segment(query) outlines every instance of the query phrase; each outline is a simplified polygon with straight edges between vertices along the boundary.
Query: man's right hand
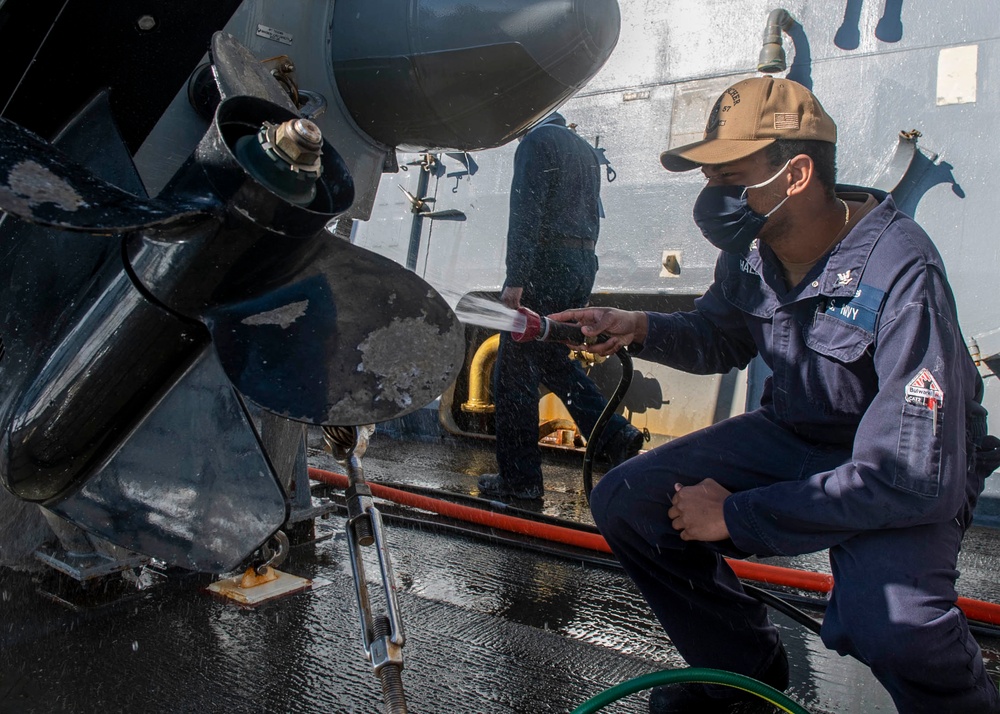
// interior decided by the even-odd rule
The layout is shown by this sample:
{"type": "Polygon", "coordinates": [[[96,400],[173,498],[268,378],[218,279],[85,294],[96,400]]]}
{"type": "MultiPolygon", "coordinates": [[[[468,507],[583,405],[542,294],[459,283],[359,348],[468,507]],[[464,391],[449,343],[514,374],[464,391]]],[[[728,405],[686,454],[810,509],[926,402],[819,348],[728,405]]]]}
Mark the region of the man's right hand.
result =
{"type": "Polygon", "coordinates": [[[591,337],[602,335],[609,338],[593,344],[571,346],[578,349],[584,349],[597,355],[611,355],[622,347],[638,342],[644,342],[647,332],[648,324],[645,312],[637,311],[628,311],[614,308],[596,307],[567,310],[549,315],[549,319],[557,322],[576,323],[580,325],[584,335],[591,337]]]}

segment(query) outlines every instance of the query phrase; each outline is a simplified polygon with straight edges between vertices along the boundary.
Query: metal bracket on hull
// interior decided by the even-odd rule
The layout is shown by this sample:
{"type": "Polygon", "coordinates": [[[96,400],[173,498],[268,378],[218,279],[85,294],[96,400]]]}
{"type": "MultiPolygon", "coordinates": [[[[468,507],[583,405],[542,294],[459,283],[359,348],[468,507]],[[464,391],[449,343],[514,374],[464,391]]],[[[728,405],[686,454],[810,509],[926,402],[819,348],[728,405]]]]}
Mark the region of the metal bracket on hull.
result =
{"type": "MultiPolygon", "coordinates": [[[[898,135],[898,142],[894,153],[890,160],[877,179],[873,183],[871,187],[890,193],[900,185],[910,169],[917,151],[917,140],[922,135],[920,131],[915,129],[907,131],[900,131],[898,135]]],[[[937,158],[933,154],[930,159],[937,158]]]]}

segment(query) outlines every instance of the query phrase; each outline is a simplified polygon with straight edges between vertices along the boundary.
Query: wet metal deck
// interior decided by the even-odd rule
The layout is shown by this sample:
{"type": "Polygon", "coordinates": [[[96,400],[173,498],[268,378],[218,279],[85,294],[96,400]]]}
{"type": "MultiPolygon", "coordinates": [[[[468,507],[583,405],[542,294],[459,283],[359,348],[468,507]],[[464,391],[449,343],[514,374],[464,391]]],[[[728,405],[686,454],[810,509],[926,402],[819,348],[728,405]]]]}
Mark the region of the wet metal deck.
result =
{"type": "MultiPolygon", "coordinates": [[[[0,569],[0,710],[3,714],[118,712],[172,713],[382,712],[382,693],[362,652],[343,518],[337,514],[317,523],[319,542],[295,547],[281,570],[316,580],[314,589],[247,610],[207,595],[205,576],[146,573],[149,587],[118,593],[65,591],[76,610],[40,594],[60,591],[64,581],[50,572],[28,573],[0,569]]],[[[406,633],[403,680],[410,710],[421,714],[567,712],[611,686],[646,673],[684,665],[624,574],[616,567],[512,545],[387,517],[386,527],[406,633]]],[[[815,713],[845,714],[893,711],[892,702],[864,666],[826,651],[815,635],[780,613],[774,613],[791,660],[791,696],[815,713]]],[[[474,493],[475,476],[494,467],[491,442],[445,440],[434,443],[403,442],[380,433],[373,438],[363,462],[368,479],[474,493]]],[[[581,486],[579,454],[546,453],[546,514],[589,521],[581,486]]],[[[996,531],[974,527],[962,557],[962,595],[998,602],[996,531]]],[[[645,692],[606,706],[608,712],[646,712],[645,692]]],[[[980,635],[991,671],[1000,673],[1000,638],[980,635]]],[[[804,559],[768,562],[829,572],[823,554],[804,559]]],[[[339,470],[313,439],[309,463],[321,469],[339,470]]]]}

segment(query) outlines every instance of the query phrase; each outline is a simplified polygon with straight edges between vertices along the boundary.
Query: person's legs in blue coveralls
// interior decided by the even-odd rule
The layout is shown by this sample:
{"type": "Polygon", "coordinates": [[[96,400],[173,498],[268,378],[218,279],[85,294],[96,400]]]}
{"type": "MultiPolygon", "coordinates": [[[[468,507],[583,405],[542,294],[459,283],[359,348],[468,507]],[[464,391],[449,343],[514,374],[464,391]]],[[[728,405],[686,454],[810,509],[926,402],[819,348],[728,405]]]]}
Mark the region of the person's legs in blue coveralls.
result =
{"type": "MultiPolygon", "coordinates": [[[[585,437],[589,439],[607,401],[577,361],[569,359],[569,349],[563,344],[542,342],[515,343],[509,333],[501,333],[501,340],[494,371],[493,386],[499,478],[487,474],[483,479],[499,481],[507,493],[516,493],[525,497],[540,497],[542,493],[541,455],[539,448],[539,385],[543,384],[561,400],[585,437]]],[[[585,305],[589,298],[597,270],[597,260],[591,251],[565,251],[540,259],[540,275],[524,288],[522,304],[541,315],[585,305]]],[[[596,451],[613,458],[630,456],[638,450],[642,434],[616,413],[605,427],[596,451]]]]}
{"type": "MultiPolygon", "coordinates": [[[[582,434],[589,437],[607,401],[578,362],[569,358],[567,346],[557,343],[537,342],[515,343],[508,333],[503,333],[494,372],[496,416],[497,459],[500,475],[511,488],[523,492],[542,485],[541,457],[538,445],[539,433],[539,384],[543,384],[563,402],[582,434]]],[[[623,432],[629,425],[621,415],[614,415],[605,428],[598,451],[624,437],[623,432]]]]}
{"type": "MultiPolygon", "coordinates": [[[[591,506],[597,525],[689,666],[721,669],[756,677],[766,670],[780,644],[777,631],[768,619],[765,606],[746,593],[722,556],[745,557],[729,540],[709,545],[682,541],[666,516],[676,483],[691,484],[710,477],[732,492],[784,480],[793,480],[836,467],[850,458],[850,449],[808,444],[758,410],[719,423],[661,446],[613,469],[598,482],[591,495],[591,506]]],[[[827,646],[865,661],[893,698],[900,712],[996,712],[998,707],[996,689],[981,666],[974,666],[978,646],[969,633],[964,615],[954,605],[955,561],[965,524],[954,522],[917,528],[859,533],[829,551],[836,583],[821,633],[827,646]]],[[[720,688],[714,695],[733,696],[720,688]]]]}
{"type": "Polygon", "coordinates": [[[891,694],[899,712],[955,713],[1000,711],[996,689],[985,672],[978,644],[970,633],[965,615],[954,605],[957,555],[965,526],[953,520],[946,523],[858,534],[830,551],[835,585],[822,628],[823,643],[842,654],[851,654],[870,666],[873,673],[891,694]]]}

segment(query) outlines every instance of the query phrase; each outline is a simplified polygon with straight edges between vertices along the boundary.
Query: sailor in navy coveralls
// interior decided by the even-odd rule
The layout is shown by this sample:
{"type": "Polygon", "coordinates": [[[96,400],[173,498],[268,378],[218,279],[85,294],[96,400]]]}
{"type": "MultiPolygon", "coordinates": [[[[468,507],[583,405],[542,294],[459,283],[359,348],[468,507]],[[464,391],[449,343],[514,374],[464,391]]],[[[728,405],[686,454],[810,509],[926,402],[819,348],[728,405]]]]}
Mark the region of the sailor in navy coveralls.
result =
{"type": "MultiPolygon", "coordinates": [[[[542,315],[562,309],[587,305],[599,266],[594,247],[599,235],[601,213],[600,194],[601,179],[598,153],[568,126],[563,116],[555,111],[521,138],[515,154],[507,238],[506,278],[500,300],[509,308],[526,307],[542,315]]],[[[589,438],[607,401],[564,344],[553,342],[516,343],[508,332],[502,332],[494,374],[498,474],[483,474],[478,481],[482,495],[534,499],[542,497],[543,483],[539,445],[539,383],[543,384],[562,400],[582,433],[589,438]]],[[[639,452],[643,434],[616,413],[603,431],[596,451],[615,464],[639,452]]]]}
{"type": "MultiPolygon", "coordinates": [[[[957,556],[986,474],[974,465],[976,446],[985,436],[982,381],[966,347],[941,257],[924,231],[886,196],[873,191],[834,191],[836,125],[806,88],[788,80],[760,76],[727,88],[713,109],[703,141],[665,152],[660,160],[671,171],[701,168],[709,181],[695,204],[694,219],[706,237],[721,249],[712,285],[690,313],[656,314],[594,308],[560,312],[552,319],[583,322],[585,334],[613,336],[591,350],[609,354],[625,343],[648,359],[694,373],[726,373],[759,355],[771,370],[759,408],[678,439],[631,460],[608,473],[592,492],[592,509],[599,528],[689,665],[745,673],[783,690],[789,683],[784,650],[762,604],[746,594],[723,557],[793,555],[828,549],[835,585],[821,630],[824,645],[867,663],[902,712],[999,712],[997,688],[985,671],[981,652],[956,601],[957,556]]],[[[650,712],[744,712],[756,700],[737,690],[684,684],[652,691],[650,712]]]]}

